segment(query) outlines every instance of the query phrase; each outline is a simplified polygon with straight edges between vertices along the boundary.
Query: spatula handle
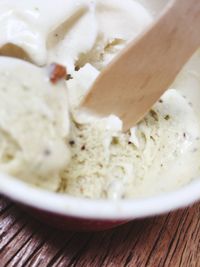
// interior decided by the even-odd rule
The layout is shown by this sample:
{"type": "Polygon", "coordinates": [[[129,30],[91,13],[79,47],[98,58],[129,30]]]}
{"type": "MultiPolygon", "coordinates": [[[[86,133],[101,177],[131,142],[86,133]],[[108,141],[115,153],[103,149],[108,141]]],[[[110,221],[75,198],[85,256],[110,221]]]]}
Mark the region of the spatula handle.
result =
{"type": "Polygon", "coordinates": [[[171,84],[184,65],[200,45],[200,0],[171,0],[161,15],[149,29],[141,35],[138,39],[133,42],[117,57],[110,64],[100,75],[97,79],[82,106],[89,108],[102,115],[115,114],[123,120],[125,130],[137,123],[149,110],[171,84]]]}

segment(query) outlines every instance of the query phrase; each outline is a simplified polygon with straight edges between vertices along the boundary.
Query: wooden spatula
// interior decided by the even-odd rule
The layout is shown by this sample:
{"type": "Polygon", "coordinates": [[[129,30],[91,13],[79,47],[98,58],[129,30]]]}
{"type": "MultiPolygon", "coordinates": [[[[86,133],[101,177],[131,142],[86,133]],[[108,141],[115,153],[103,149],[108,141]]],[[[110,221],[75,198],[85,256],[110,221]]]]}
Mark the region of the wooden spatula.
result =
{"type": "Polygon", "coordinates": [[[184,65],[200,45],[200,0],[171,0],[157,21],[139,38],[128,45],[117,58],[112,61],[99,76],[83,102],[82,106],[90,109],[94,112],[101,115],[115,114],[123,120],[124,126],[124,131],[137,123],[148,112],[152,106],[172,83],[177,75],[184,65]]]}

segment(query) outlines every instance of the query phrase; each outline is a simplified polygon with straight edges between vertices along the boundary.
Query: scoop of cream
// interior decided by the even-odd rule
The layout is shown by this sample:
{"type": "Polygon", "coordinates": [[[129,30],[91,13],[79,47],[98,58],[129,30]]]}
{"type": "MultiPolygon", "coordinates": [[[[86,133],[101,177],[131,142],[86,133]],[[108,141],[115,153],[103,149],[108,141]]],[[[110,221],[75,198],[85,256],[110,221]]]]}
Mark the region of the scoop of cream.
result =
{"type": "Polygon", "coordinates": [[[40,68],[20,60],[4,57],[0,57],[0,150],[0,170],[25,180],[33,184],[55,190],[59,183],[59,173],[66,165],[70,159],[70,154],[66,142],[69,131],[68,103],[68,99],[64,80],[59,82],[55,85],[51,83],[48,77],[48,70],[44,68],[40,68]]]}
{"type": "MultiPolygon", "coordinates": [[[[60,27],[64,22],[68,22],[69,25],[73,24],[73,20],[83,16],[90,6],[91,1],[83,0],[67,0],[69,1],[61,0],[56,1],[48,0],[43,1],[37,0],[21,0],[17,1],[13,0],[4,0],[0,2],[0,45],[2,54],[12,55],[13,53],[20,57],[25,54],[19,52],[19,50],[9,44],[16,46],[25,52],[29,60],[30,60],[39,65],[43,65],[47,63],[48,59],[47,58],[48,51],[47,46],[48,40],[50,33],[60,27]]],[[[64,28],[68,28],[68,26],[64,28]]]]}
{"type": "Polygon", "coordinates": [[[137,1],[131,0],[111,0],[107,1],[101,0],[96,0],[95,15],[97,26],[97,36],[94,44],[92,49],[87,53],[83,54],[79,59],[80,65],[83,65],[88,62],[97,68],[101,70],[103,68],[115,57],[117,53],[121,51],[126,44],[138,36],[153,20],[153,18],[149,11],[143,7],[143,5],[137,1]]]}
{"type": "Polygon", "coordinates": [[[112,0],[108,1],[100,0],[60,0],[56,1],[48,0],[43,1],[35,0],[17,0],[2,0],[0,3],[0,54],[26,59],[38,65],[44,65],[52,61],[66,65],[70,73],[73,72],[75,64],[83,65],[90,60],[96,67],[100,68],[108,63],[115,55],[120,50],[125,46],[126,42],[137,36],[152,20],[152,18],[148,11],[139,3],[133,0],[119,1],[121,0],[112,0]]]}
{"type": "Polygon", "coordinates": [[[69,103],[73,118],[76,123],[73,128],[71,139],[75,140],[76,145],[72,147],[72,152],[73,156],[62,177],[67,180],[67,186],[62,190],[72,195],[83,196],[93,198],[112,198],[116,199],[120,198],[143,197],[174,190],[190,182],[193,178],[198,176],[199,172],[200,142],[199,144],[200,130],[198,117],[191,104],[189,98],[185,98],[182,94],[180,90],[170,89],[163,95],[161,100],[155,105],[145,119],[127,133],[122,133],[122,123],[117,117],[112,115],[105,118],[100,118],[92,114],[81,112],[77,109],[78,105],[97,76],[98,72],[93,66],[87,64],[72,76],[74,78],[68,81],[69,103]]]}

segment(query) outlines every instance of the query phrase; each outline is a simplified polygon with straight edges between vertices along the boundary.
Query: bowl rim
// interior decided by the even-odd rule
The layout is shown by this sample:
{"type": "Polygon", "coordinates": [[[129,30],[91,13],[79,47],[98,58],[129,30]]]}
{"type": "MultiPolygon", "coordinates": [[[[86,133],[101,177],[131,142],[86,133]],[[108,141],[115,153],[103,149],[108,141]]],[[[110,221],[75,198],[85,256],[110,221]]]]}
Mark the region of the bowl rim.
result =
{"type": "Polygon", "coordinates": [[[0,173],[0,194],[1,194],[18,203],[42,211],[69,217],[74,217],[86,219],[105,220],[125,220],[148,217],[149,216],[162,214],[174,210],[185,207],[192,204],[200,199],[200,177],[193,181],[189,184],[175,191],[145,198],[120,200],[99,200],[87,199],[51,192],[34,187],[13,177],[3,173],[0,173]]]}

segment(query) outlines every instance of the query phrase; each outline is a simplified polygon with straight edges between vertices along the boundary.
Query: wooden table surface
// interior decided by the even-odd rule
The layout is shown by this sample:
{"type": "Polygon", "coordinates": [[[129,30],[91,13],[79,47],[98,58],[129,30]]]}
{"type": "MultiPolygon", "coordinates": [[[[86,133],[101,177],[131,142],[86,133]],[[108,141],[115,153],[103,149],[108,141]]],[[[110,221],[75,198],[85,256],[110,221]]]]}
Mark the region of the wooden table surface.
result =
{"type": "Polygon", "coordinates": [[[17,267],[65,267],[69,266],[86,267],[106,266],[156,267],[160,266],[173,267],[181,266],[184,267],[200,267],[200,203],[188,209],[182,210],[158,217],[135,221],[120,227],[113,230],[95,233],[86,233],[64,232],[48,227],[27,215],[13,204],[3,198],[0,197],[0,267],[8,266],[17,267]]]}

